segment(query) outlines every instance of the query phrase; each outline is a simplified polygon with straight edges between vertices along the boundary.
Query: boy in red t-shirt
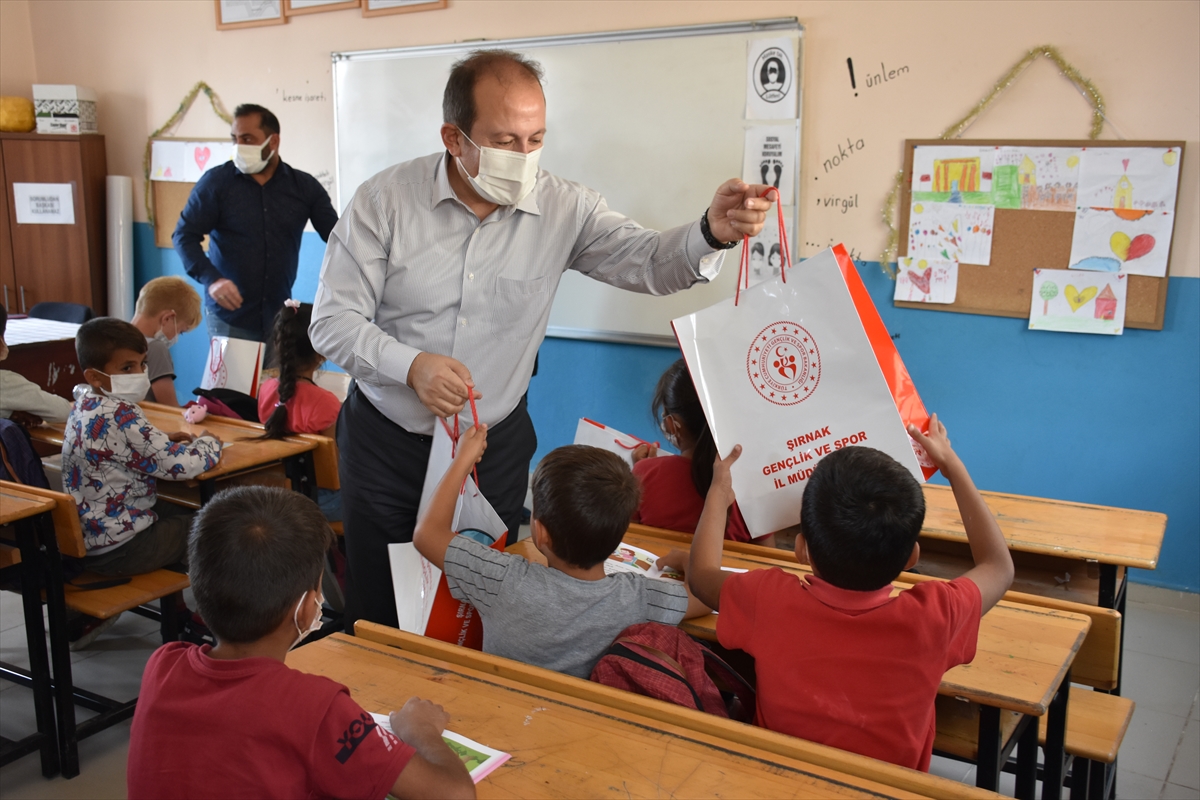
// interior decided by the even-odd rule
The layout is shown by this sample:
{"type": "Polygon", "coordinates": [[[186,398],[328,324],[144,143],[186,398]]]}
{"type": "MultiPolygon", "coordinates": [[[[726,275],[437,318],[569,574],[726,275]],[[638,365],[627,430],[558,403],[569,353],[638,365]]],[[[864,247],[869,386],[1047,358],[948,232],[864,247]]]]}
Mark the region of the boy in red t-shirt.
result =
{"type": "Polygon", "coordinates": [[[200,612],[218,640],[216,648],[173,641],[154,652],[145,669],[130,737],[127,777],[129,798],[237,797],[296,798],[475,797],[474,784],[460,759],[440,738],[449,717],[440,706],[414,697],[389,717],[396,737],[382,728],[350,696],[347,688],[327,678],[293,670],[283,663],[287,652],[320,625],[322,563],[332,534],[316,504],[291,491],[248,485],[222,492],[196,515],[189,544],[190,577],[200,612]]]}
{"type": "Polygon", "coordinates": [[[737,445],[728,458],[716,460],[713,480],[691,550],[687,579],[697,599],[720,611],[716,632],[722,646],[746,651],[755,658],[758,697],[757,722],[764,727],[927,772],[935,733],[935,698],[945,671],[974,659],[980,617],[999,601],[1013,580],[1013,563],[1000,528],[950,444],[945,428],[934,414],[927,436],[911,425],[908,433],[926,449],[952,486],[976,566],[954,582],[928,581],[892,597],[891,580],[917,563],[925,505],[921,487],[908,470],[886,454],[867,447],[847,447],[821,459],[804,490],[795,549],[798,561],[812,566],[813,576],[804,580],[776,568],[740,574],[721,571],[721,543],[727,510],[734,499],[729,470],[742,451],[737,445]]]}

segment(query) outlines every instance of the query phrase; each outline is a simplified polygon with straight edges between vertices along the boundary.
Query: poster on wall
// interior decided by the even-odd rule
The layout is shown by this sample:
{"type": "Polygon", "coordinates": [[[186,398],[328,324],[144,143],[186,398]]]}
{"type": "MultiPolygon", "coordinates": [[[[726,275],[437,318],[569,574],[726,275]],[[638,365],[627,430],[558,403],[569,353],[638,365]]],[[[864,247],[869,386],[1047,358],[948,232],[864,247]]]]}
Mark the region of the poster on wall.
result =
{"type": "Polygon", "coordinates": [[[946,260],[977,265],[990,264],[993,233],[994,207],[989,205],[973,205],[920,201],[914,200],[910,211],[907,256],[946,260]]]}
{"type": "MultiPolygon", "coordinates": [[[[760,233],[749,241],[750,253],[749,260],[750,284],[753,285],[767,279],[779,277],[785,261],[778,224],[774,213],[771,213],[760,233]]],[[[794,243],[794,228],[793,221],[795,216],[793,207],[784,206],[785,230],[789,243],[794,243]]]]}
{"type": "Polygon", "coordinates": [[[793,119],[797,117],[797,81],[795,53],[795,39],[788,37],[765,39],[754,39],[748,42],[747,69],[747,95],[746,118],[754,120],[793,119]]]}
{"type": "Polygon", "coordinates": [[[777,125],[773,126],[755,126],[746,130],[742,179],[748,183],[765,185],[774,187],[779,191],[781,204],[794,205],[797,148],[796,144],[797,132],[794,125],[777,125]]]}
{"type": "Polygon", "coordinates": [[[940,304],[953,304],[956,298],[958,271],[958,263],[954,261],[908,257],[899,257],[896,283],[893,300],[900,301],[940,304]]]}
{"type": "Polygon", "coordinates": [[[996,208],[1074,212],[1076,206],[1081,150],[1077,148],[1049,147],[1006,147],[997,147],[993,175],[993,197],[996,208]]]}
{"type": "Polygon", "coordinates": [[[912,180],[913,199],[956,203],[992,205],[992,185],[995,148],[976,146],[919,146],[914,149],[912,180]]]}
{"type": "Polygon", "coordinates": [[[1126,305],[1127,276],[1123,273],[1107,273],[1065,270],[1034,269],[1032,295],[1028,329],[1097,334],[1118,335],[1123,333],[1126,305]]]}
{"type": "Polygon", "coordinates": [[[1161,277],[1166,275],[1168,264],[1167,258],[1173,227],[1173,214],[1165,212],[1144,212],[1131,219],[1129,215],[1120,215],[1116,209],[1086,207],[1078,209],[1073,230],[1071,252],[1069,263],[1071,269],[1133,274],[1161,277]]]}
{"type": "Polygon", "coordinates": [[[1081,155],[1077,207],[1109,208],[1133,217],[1136,211],[1174,211],[1179,177],[1179,153],[1173,148],[1084,148],[1081,155]]]}

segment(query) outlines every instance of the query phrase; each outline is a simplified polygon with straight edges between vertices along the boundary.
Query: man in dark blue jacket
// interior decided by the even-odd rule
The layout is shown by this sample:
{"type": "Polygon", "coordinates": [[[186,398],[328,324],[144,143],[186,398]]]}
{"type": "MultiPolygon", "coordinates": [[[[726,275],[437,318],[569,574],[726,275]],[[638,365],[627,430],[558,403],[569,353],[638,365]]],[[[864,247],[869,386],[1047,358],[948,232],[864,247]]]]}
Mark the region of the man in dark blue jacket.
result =
{"type": "Polygon", "coordinates": [[[281,161],[279,154],[280,127],[276,115],[260,105],[244,104],[237,107],[231,131],[234,159],[205,173],[192,191],[172,238],[188,274],[206,287],[208,334],[269,342],[274,318],[290,294],[297,272],[302,233],[309,219],[324,241],[338,220],[326,191],[314,177],[281,161]],[[200,246],[205,235],[210,237],[208,254],[200,246]]]}

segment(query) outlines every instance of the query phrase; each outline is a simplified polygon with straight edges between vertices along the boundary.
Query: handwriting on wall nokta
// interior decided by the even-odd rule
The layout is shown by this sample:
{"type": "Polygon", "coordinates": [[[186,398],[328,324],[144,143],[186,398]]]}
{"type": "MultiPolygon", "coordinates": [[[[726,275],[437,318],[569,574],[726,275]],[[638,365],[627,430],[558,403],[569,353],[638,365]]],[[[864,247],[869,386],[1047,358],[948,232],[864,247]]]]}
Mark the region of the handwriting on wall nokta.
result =
{"type": "Polygon", "coordinates": [[[861,151],[865,146],[865,141],[861,138],[853,141],[851,137],[847,137],[845,145],[839,144],[837,154],[829,158],[824,159],[823,163],[824,171],[827,173],[840,165],[855,153],[861,151]]]}

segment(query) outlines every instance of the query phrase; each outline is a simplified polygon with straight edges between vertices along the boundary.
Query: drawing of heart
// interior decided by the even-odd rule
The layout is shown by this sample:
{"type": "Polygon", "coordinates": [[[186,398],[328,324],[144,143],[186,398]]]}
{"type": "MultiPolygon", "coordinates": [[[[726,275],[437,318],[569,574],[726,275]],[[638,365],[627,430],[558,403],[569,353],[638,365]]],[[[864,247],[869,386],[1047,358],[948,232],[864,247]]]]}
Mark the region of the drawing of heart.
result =
{"type": "Polygon", "coordinates": [[[1131,242],[1130,238],[1125,232],[1118,231],[1113,233],[1110,239],[1110,247],[1112,251],[1121,261],[1126,261],[1131,242]]]}
{"type": "Polygon", "coordinates": [[[922,291],[922,293],[928,295],[930,292],[930,284],[931,270],[927,270],[921,273],[917,273],[909,269],[907,273],[912,284],[922,291]]]}
{"type": "Polygon", "coordinates": [[[205,170],[205,165],[211,157],[211,150],[207,147],[197,147],[194,151],[194,158],[197,165],[202,172],[205,170]]]}
{"type": "Polygon", "coordinates": [[[1157,241],[1149,234],[1140,234],[1132,239],[1128,247],[1127,255],[1125,260],[1132,260],[1143,257],[1152,251],[1157,241]]]}
{"type": "Polygon", "coordinates": [[[1094,286],[1085,287],[1082,291],[1077,290],[1073,285],[1066,285],[1064,292],[1064,296],[1067,300],[1073,313],[1094,298],[1098,292],[1098,288],[1094,286]]]}
{"type": "Polygon", "coordinates": [[[1131,160],[1127,159],[1122,159],[1123,169],[1127,171],[1129,162],[1131,160]]]}

